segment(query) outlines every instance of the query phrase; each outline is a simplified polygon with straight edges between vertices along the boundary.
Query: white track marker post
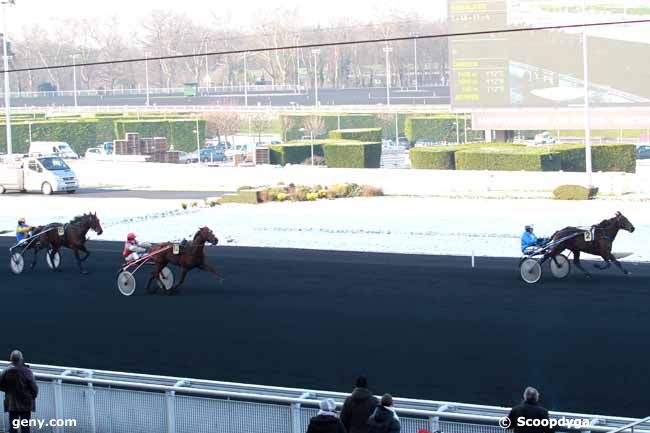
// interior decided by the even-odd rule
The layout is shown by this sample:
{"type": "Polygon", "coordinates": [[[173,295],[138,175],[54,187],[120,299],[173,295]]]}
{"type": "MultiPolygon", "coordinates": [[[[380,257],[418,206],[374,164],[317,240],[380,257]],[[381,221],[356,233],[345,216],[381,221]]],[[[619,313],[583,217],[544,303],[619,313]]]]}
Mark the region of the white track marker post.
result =
{"type": "Polygon", "coordinates": [[[472,268],[475,268],[475,254],[474,250],[472,250],[472,254],[471,259],[472,268]]]}

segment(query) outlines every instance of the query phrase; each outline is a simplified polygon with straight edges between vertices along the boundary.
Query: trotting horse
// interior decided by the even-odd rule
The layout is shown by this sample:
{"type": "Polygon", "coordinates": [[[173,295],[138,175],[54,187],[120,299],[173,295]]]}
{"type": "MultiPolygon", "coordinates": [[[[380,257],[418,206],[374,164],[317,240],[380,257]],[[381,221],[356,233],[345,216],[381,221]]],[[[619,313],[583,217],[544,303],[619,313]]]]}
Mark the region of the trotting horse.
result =
{"type": "Polygon", "coordinates": [[[213,245],[218,245],[218,240],[212,231],[207,227],[201,227],[191,240],[180,245],[180,250],[176,255],[173,250],[174,243],[164,243],[156,247],[164,250],[161,253],[152,255],[155,266],[150,279],[147,285],[148,288],[152,282],[157,279],[160,273],[165,266],[170,263],[181,268],[181,273],[180,280],[169,290],[165,292],[170,295],[174,295],[184,281],[188,272],[195,268],[212,273],[216,277],[221,281],[219,273],[211,266],[205,262],[205,244],[209,243],[213,245]]]}
{"type": "Polygon", "coordinates": [[[90,255],[85,245],[86,241],[86,236],[89,230],[93,230],[99,235],[103,234],[103,230],[99,219],[95,213],[90,213],[76,217],[67,224],[57,223],[52,223],[45,226],[37,227],[34,231],[39,237],[35,250],[31,270],[36,266],[38,251],[44,248],[49,248],[50,260],[52,261],[55,255],[63,246],[72,250],[78,263],[79,269],[82,274],[87,274],[88,272],[83,265],[90,255]],[[59,229],[63,228],[63,235],[59,235],[59,229]],[[80,257],[80,251],[86,255],[80,257]]]}
{"type": "MultiPolygon", "coordinates": [[[[550,249],[550,251],[544,256],[543,261],[556,256],[568,249],[572,252],[574,257],[573,261],[575,266],[587,276],[591,276],[582,266],[580,262],[580,253],[584,252],[592,255],[599,256],[605,261],[605,265],[597,264],[593,265],[598,269],[603,270],[609,268],[612,262],[627,276],[629,273],[612,253],[612,245],[620,229],[633,233],[635,229],[634,225],[620,212],[616,212],[615,217],[601,221],[600,223],[592,227],[590,233],[593,233],[590,241],[586,236],[577,235],[559,243],[550,249]]],[[[573,234],[582,233],[586,233],[585,229],[574,227],[567,227],[553,234],[551,241],[557,241],[573,234]]]]}

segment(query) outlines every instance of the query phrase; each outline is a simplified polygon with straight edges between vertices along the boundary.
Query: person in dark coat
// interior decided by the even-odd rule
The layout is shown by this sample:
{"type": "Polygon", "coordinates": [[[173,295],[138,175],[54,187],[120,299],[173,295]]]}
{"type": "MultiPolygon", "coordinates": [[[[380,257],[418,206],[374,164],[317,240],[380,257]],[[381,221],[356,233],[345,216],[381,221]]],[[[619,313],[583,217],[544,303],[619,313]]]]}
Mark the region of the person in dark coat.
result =
{"type": "Polygon", "coordinates": [[[368,433],[368,426],[367,421],[370,416],[379,403],[378,399],[369,391],[366,377],[361,376],[356,379],[356,386],[351,395],[346,398],[341,413],[341,420],[345,426],[349,433],[368,433]]]}
{"type": "Polygon", "coordinates": [[[320,402],[320,410],[315,417],[311,418],[308,426],[307,433],[348,433],[335,411],[336,409],[336,403],[331,399],[326,399],[320,402]]]}
{"type": "Polygon", "coordinates": [[[548,420],[549,416],[548,411],[538,403],[539,399],[539,393],[535,388],[528,386],[523,393],[524,401],[519,405],[512,408],[508,416],[509,424],[508,429],[514,429],[514,433],[552,433],[552,429],[548,425],[544,426],[519,426],[518,421],[521,417],[525,420],[531,420],[535,419],[544,420],[548,420]]]}
{"type": "Polygon", "coordinates": [[[11,365],[0,374],[0,391],[5,392],[4,407],[4,411],[9,413],[11,433],[18,433],[20,430],[23,433],[30,433],[29,427],[23,427],[22,430],[15,428],[16,423],[25,420],[29,421],[31,418],[31,412],[35,412],[35,403],[38,393],[38,387],[35,381],[34,376],[30,369],[24,362],[22,353],[15,349],[10,356],[11,365]]]}
{"type": "Polygon", "coordinates": [[[382,397],[380,406],[376,408],[374,412],[368,420],[368,433],[400,433],[401,426],[397,415],[393,407],[393,400],[391,394],[384,394],[382,397]]]}

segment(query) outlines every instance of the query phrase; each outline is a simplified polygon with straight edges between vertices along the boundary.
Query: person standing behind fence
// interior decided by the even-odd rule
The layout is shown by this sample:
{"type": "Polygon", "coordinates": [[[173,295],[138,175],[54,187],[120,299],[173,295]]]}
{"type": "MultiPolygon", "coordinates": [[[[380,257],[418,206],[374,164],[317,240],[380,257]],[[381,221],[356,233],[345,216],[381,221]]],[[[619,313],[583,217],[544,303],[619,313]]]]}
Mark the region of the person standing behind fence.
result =
{"type": "Polygon", "coordinates": [[[341,420],[345,426],[349,433],[368,433],[368,426],[367,422],[369,417],[373,412],[379,403],[378,399],[369,391],[366,377],[361,376],[356,379],[356,386],[351,395],[346,398],[341,413],[341,420]]]}
{"type": "Polygon", "coordinates": [[[31,413],[35,411],[35,403],[38,393],[38,388],[31,370],[24,362],[22,353],[15,349],[10,356],[11,365],[0,374],[0,391],[5,392],[4,407],[4,411],[9,413],[11,433],[30,433],[30,427],[17,428],[17,423],[24,420],[28,422],[31,418],[31,413]]]}
{"type": "Polygon", "coordinates": [[[308,426],[307,433],[348,433],[335,411],[336,409],[336,403],[331,399],[325,399],[320,402],[320,410],[316,416],[310,419],[310,422],[308,426]]]}
{"type": "Polygon", "coordinates": [[[401,426],[397,415],[393,406],[393,400],[391,394],[383,394],[381,401],[380,406],[376,408],[373,414],[368,420],[368,433],[400,433],[401,426]]]}
{"type": "Polygon", "coordinates": [[[518,421],[521,417],[525,420],[549,420],[549,415],[547,409],[538,404],[539,398],[539,392],[535,388],[528,386],[523,393],[524,401],[519,405],[512,408],[508,416],[510,429],[514,429],[514,433],[552,433],[553,431],[549,426],[519,426],[518,421]]]}

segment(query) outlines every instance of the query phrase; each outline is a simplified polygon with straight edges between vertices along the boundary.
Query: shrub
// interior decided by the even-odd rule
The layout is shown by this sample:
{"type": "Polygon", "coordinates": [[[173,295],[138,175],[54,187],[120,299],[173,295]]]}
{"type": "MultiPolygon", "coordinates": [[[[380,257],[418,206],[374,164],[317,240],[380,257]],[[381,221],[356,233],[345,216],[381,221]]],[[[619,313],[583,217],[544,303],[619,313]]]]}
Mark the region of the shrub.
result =
{"type": "MultiPolygon", "coordinates": [[[[325,128],[324,135],[326,136],[328,132],[339,128],[339,120],[341,129],[369,128],[381,126],[379,120],[375,115],[361,114],[334,114],[329,113],[325,114],[315,114],[323,120],[325,128]]],[[[297,140],[301,139],[303,135],[308,135],[298,129],[303,128],[305,118],[314,115],[310,114],[289,114],[280,116],[280,124],[286,126],[286,130],[282,131],[285,141],[297,140]]]]}
{"type": "MultiPolygon", "coordinates": [[[[592,167],[594,171],[636,173],[636,149],[634,145],[622,144],[606,144],[592,146],[592,167]]],[[[550,148],[560,153],[562,162],[561,167],[562,171],[579,172],[583,172],[586,170],[585,149],[584,145],[561,145],[554,145],[550,148]]]]}
{"type": "Polygon", "coordinates": [[[310,157],[306,159],[302,162],[302,165],[304,165],[325,166],[326,164],[325,158],[322,156],[314,156],[312,165],[312,158],[310,157]]]}
{"type": "Polygon", "coordinates": [[[380,188],[368,185],[364,185],[360,187],[359,195],[363,197],[370,197],[383,196],[383,190],[380,188]]]}
{"type": "MultiPolygon", "coordinates": [[[[311,143],[299,142],[294,143],[289,143],[281,145],[273,145],[269,146],[270,154],[270,163],[278,165],[295,164],[301,164],[306,160],[311,158],[311,143]]],[[[314,141],[314,156],[322,157],[323,155],[322,141],[314,141]]]]}
{"type": "Polygon", "coordinates": [[[455,120],[455,116],[447,116],[438,116],[416,117],[407,118],[405,122],[405,135],[411,143],[415,143],[417,140],[424,139],[436,141],[448,141],[455,140],[455,134],[456,128],[454,124],[455,120]]]}
{"type": "Polygon", "coordinates": [[[411,163],[411,167],[415,169],[426,169],[449,170],[455,170],[455,152],[459,149],[448,146],[440,146],[438,147],[429,147],[413,148],[409,150],[409,158],[411,163]]]}
{"type": "Polygon", "coordinates": [[[563,185],[556,188],[553,192],[554,198],[560,200],[588,200],[596,196],[598,192],[598,188],[588,188],[583,186],[577,185],[563,185]]]}
{"type": "Polygon", "coordinates": [[[332,168],[379,168],[381,161],[381,143],[339,143],[335,144],[325,144],[323,148],[326,165],[332,168]]]}
{"type": "Polygon", "coordinates": [[[560,154],[557,152],[549,152],[545,149],[524,147],[525,146],[514,146],[510,147],[483,147],[476,149],[468,149],[459,151],[455,153],[455,165],[458,170],[486,170],[509,171],[558,171],[561,167],[560,154]]]}
{"type": "Polygon", "coordinates": [[[329,131],[329,138],[332,140],[351,140],[365,142],[381,142],[382,138],[382,128],[361,128],[357,129],[340,129],[329,131]]]}
{"type": "Polygon", "coordinates": [[[277,200],[283,202],[281,201],[285,201],[287,197],[286,193],[278,193],[277,196],[277,200]]]}
{"type": "Polygon", "coordinates": [[[314,201],[318,199],[319,197],[318,193],[313,192],[309,192],[306,197],[308,201],[314,201]]]}

